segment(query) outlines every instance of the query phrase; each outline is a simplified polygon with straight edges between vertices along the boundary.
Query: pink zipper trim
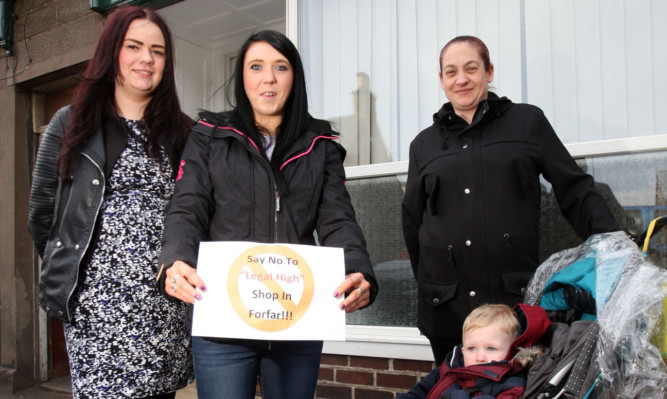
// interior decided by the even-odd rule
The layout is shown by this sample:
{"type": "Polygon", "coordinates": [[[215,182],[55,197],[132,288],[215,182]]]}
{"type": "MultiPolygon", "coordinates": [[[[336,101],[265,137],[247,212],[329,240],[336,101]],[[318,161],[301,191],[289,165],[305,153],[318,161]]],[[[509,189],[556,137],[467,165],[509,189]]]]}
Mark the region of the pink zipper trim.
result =
{"type": "MultiPolygon", "coordinates": [[[[329,139],[336,140],[338,137],[326,136],[317,136],[312,140],[311,145],[306,151],[293,157],[289,159],[284,162],[280,169],[281,170],[289,163],[304,156],[309,154],[312,150],[315,144],[318,139],[329,139]]],[[[197,122],[201,124],[210,127],[214,127],[225,130],[230,130],[235,132],[243,137],[251,143],[255,149],[259,152],[259,149],[252,139],[240,131],[236,129],[231,127],[221,126],[216,126],[212,124],[202,121],[197,122]]]]}
{"type": "Polygon", "coordinates": [[[246,135],[240,131],[236,129],[231,127],[221,126],[216,126],[212,124],[203,121],[199,121],[200,124],[210,127],[217,127],[215,128],[226,130],[230,130],[235,132],[243,137],[251,143],[255,149],[259,152],[259,149],[255,142],[246,135]]]}
{"type": "Polygon", "coordinates": [[[315,144],[318,139],[330,139],[334,140],[338,138],[337,137],[327,136],[317,136],[312,140],[311,145],[306,151],[293,157],[289,159],[284,162],[280,169],[281,170],[289,163],[297,159],[307,155],[311,152],[315,144]]]}

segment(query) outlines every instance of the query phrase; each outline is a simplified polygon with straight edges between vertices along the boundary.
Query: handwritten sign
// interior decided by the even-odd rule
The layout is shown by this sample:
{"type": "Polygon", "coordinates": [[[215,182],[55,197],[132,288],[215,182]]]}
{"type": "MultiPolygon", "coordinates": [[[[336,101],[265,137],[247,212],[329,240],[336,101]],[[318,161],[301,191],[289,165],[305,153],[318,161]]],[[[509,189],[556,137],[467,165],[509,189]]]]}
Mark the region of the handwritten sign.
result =
{"type": "Polygon", "coordinates": [[[249,242],[205,242],[200,244],[197,272],[208,287],[201,301],[195,301],[192,334],[196,336],[276,340],[345,340],[345,313],[339,309],[340,299],[333,298],[333,293],[344,278],[343,249],[290,244],[264,244],[249,242]]]}

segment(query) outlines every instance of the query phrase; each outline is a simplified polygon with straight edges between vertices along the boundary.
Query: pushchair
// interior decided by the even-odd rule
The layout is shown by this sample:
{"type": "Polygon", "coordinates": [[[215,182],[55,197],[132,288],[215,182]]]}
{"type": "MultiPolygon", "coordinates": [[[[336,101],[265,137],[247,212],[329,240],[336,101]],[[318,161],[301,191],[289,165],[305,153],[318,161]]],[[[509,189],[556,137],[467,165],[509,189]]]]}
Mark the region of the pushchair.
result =
{"type": "Polygon", "coordinates": [[[644,260],[651,235],[667,224],[667,216],[653,221],[645,233],[635,243],[624,231],[594,235],[578,247],[555,253],[539,266],[526,291],[524,302],[533,305],[539,304],[548,310],[553,321],[552,326],[543,339],[545,353],[534,363],[529,372],[524,398],[548,399],[561,398],[667,398],[667,319],[667,271],[644,260]]]}

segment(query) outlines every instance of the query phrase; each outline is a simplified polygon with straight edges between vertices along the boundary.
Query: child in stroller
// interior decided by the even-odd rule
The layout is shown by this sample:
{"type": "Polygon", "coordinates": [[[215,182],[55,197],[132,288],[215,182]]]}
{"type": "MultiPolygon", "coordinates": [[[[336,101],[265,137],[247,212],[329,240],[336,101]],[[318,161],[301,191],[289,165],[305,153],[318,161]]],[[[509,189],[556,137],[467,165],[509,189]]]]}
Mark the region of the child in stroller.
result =
{"type": "Polygon", "coordinates": [[[476,308],[466,319],[463,326],[463,343],[457,346],[448,355],[442,365],[432,371],[406,393],[399,395],[396,399],[430,399],[434,398],[465,399],[475,396],[477,398],[501,398],[505,399],[522,397],[527,382],[521,373],[542,353],[538,348],[533,346],[549,328],[550,322],[545,310],[539,306],[532,306],[525,304],[518,304],[513,309],[506,305],[496,304],[487,304],[476,308]]]}

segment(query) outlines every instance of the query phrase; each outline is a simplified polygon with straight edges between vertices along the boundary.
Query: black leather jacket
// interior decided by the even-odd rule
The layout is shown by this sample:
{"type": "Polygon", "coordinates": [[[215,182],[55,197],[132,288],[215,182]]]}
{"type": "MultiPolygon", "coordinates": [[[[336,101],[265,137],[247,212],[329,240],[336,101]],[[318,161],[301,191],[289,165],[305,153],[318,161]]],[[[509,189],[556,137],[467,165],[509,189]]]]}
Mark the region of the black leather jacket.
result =
{"type": "Polygon", "coordinates": [[[68,125],[70,117],[70,107],[65,107],[56,113],[42,138],[34,171],[29,203],[29,230],[42,261],[40,278],[39,303],[49,316],[67,323],[71,321],[68,303],[77,285],[80,265],[95,240],[95,228],[105,189],[106,179],[115,160],[126,145],[127,130],[118,118],[104,118],[103,126],[98,127],[84,148],[75,169],[73,179],[69,182],[63,182],[58,176],[56,164],[61,148],[61,139],[68,125]]]}

